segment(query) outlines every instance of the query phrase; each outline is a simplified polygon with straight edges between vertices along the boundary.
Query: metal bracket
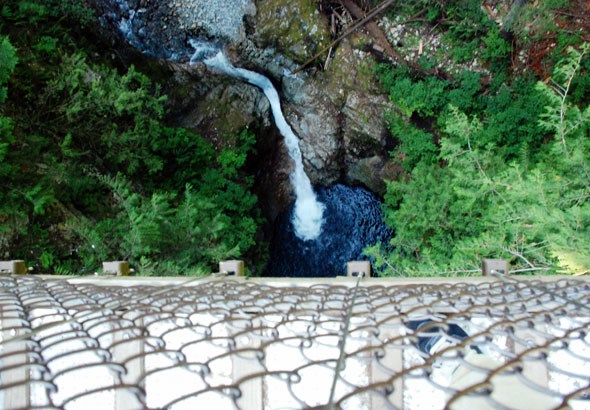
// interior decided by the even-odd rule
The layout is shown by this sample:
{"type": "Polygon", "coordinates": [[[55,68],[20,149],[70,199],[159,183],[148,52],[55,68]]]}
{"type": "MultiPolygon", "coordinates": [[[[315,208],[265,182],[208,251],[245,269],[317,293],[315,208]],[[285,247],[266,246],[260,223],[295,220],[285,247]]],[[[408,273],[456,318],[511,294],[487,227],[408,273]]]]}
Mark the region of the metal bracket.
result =
{"type": "Polygon", "coordinates": [[[129,262],[125,261],[109,261],[107,262],[103,262],[103,274],[105,275],[128,276],[134,271],[129,268],[129,262]]]}
{"type": "Polygon", "coordinates": [[[0,274],[20,275],[28,273],[28,270],[24,261],[25,260],[13,260],[9,261],[0,261],[0,274]]]}
{"type": "Polygon", "coordinates": [[[503,276],[509,274],[509,269],[508,262],[503,259],[483,259],[482,264],[482,272],[483,276],[503,276]]]}
{"type": "Polygon", "coordinates": [[[229,260],[227,261],[223,261],[219,262],[219,273],[223,275],[232,276],[244,276],[245,269],[244,265],[244,261],[240,260],[229,260]]]}
{"type": "Polygon", "coordinates": [[[369,261],[351,261],[347,263],[347,277],[359,277],[363,278],[371,276],[371,265],[369,261]]]}

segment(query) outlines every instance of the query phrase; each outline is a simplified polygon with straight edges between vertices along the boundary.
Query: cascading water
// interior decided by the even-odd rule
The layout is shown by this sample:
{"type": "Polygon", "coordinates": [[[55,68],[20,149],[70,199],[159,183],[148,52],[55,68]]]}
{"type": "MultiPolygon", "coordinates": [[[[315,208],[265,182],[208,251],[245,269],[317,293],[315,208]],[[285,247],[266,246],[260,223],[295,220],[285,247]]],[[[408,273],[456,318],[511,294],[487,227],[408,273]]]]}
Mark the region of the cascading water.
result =
{"type": "Polygon", "coordinates": [[[297,237],[305,241],[317,239],[321,235],[324,209],[324,205],[317,200],[310,181],[303,168],[302,157],[299,145],[299,139],[286,121],[282,112],[278,93],[269,79],[261,74],[241,68],[234,67],[220,49],[210,43],[196,40],[188,40],[195,51],[190,61],[191,65],[201,61],[212,69],[247,82],[260,88],[269,101],[276,125],[284,139],[290,156],[294,162],[296,168],[291,175],[291,179],[296,197],[292,221],[297,237]]]}
{"type": "Polygon", "coordinates": [[[260,74],[233,66],[223,54],[220,47],[214,43],[195,40],[189,40],[190,47],[181,39],[168,36],[166,42],[161,41],[162,37],[150,31],[160,29],[156,19],[136,2],[133,7],[125,0],[111,0],[112,11],[104,16],[114,23],[128,43],[145,53],[154,57],[180,61],[190,58],[190,63],[203,62],[211,69],[239,79],[259,87],[269,100],[276,125],[283,136],[290,155],[295,165],[291,178],[297,200],[292,208],[280,215],[274,223],[274,231],[270,246],[270,260],[263,275],[299,277],[335,276],[345,273],[346,261],[364,259],[363,250],[366,246],[380,242],[387,243],[393,232],[382,222],[381,204],[376,196],[361,188],[353,188],[341,185],[319,189],[317,197],[303,168],[299,140],[287,123],[282,113],[278,93],[268,78],[260,74]]]}

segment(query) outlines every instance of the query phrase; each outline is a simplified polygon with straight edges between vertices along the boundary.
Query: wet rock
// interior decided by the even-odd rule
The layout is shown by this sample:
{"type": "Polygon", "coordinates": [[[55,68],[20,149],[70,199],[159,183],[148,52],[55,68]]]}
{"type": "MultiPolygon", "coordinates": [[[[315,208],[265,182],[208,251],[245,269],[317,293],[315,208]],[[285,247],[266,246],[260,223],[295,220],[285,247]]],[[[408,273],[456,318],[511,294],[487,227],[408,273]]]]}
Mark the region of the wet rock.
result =
{"type": "Polygon", "coordinates": [[[177,125],[195,130],[199,134],[207,135],[213,142],[222,141],[224,136],[233,134],[240,131],[255,122],[259,122],[264,127],[270,127],[272,119],[270,115],[270,107],[267,99],[259,90],[246,84],[236,82],[222,83],[214,87],[196,101],[191,109],[185,113],[177,125]]]}
{"type": "Polygon", "coordinates": [[[190,1],[176,1],[171,8],[173,13],[177,18],[180,25],[186,27],[190,27],[194,30],[202,32],[211,38],[221,39],[231,43],[238,43],[245,38],[244,18],[248,16],[254,16],[256,13],[256,8],[252,0],[192,0],[190,1]]]}
{"type": "Polygon", "coordinates": [[[345,158],[347,164],[352,164],[358,158],[362,158],[368,155],[382,152],[386,144],[386,140],[388,133],[383,120],[385,112],[390,106],[386,98],[382,95],[373,95],[365,93],[361,93],[356,90],[351,90],[348,94],[346,101],[342,111],[346,120],[346,125],[343,130],[343,142],[345,146],[346,157],[345,158]]]}
{"type": "Polygon", "coordinates": [[[342,164],[339,160],[340,145],[340,129],[338,121],[338,111],[325,94],[323,89],[313,82],[301,82],[296,89],[291,89],[291,97],[285,105],[286,117],[294,131],[301,139],[300,146],[302,152],[305,170],[313,183],[326,186],[334,183],[340,178],[342,164]]]}
{"type": "Polygon", "coordinates": [[[290,207],[294,201],[294,194],[291,183],[290,176],[294,169],[294,165],[283,142],[283,138],[280,134],[277,129],[269,129],[268,132],[258,136],[256,148],[260,159],[258,167],[257,180],[257,193],[261,207],[269,221],[274,221],[276,217],[290,207]]]}
{"type": "Polygon", "coordinates": [[[347,174],[347,180],[349,184],[356,184],[360,183],[368,188],[372,191],[382,195],[385,193],[386,187],[384,182],[379,175],[379,170],[382,168],[384,160],[378,156],[367,158],[362,158],[351,165],[347,174]]]}
{"type": "MultiPolygon", "coordinates": [[[[373,61],[371,56],[358,51],[357,47],[362,46],[364,38],[359,35],[350,40],[346,40],[339,46],[328,70],[310,75],[282,76],[282,93],[288,118],[294,130],[301,137],[301,146],[307,171],[313,183],[326,186],[345,178],[349,183],[365,185],[379,193],[383,192],[383,183],[366,184],[366,177],[358,180],[353,177],[358,173],[349,173],[350,167],[355,165],[358,159],[376,156],[383,158],[387,157],[387,140],[390,134],[383,119],[385,111],[392,107],[388,100],[379,90],[373,79],[373,61]]],[[[381,166],[386,162],[380,161],[381,166]]]]}
{"type": "Polygon", "coordinates": [[[161,1],[89,0],[91,6],[97,10],[103,25],[117,31],[133,46],[150,56],[177,61],[185,61],[189,59],[193,51],[187,41],[192,38],[199,37],[214,39],[230,44],[236,44],[244,40],[246,35],[243,18],[257,14],[253,0],[191,0],[161,1]]]}

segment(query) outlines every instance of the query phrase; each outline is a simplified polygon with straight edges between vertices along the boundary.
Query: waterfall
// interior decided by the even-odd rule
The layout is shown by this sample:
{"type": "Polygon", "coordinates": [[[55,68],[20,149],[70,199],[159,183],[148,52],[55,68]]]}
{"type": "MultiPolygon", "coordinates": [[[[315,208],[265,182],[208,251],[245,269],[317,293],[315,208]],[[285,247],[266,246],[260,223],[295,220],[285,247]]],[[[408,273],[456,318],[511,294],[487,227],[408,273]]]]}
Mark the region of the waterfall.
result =
{"type": "MultiPolygon", "coordinates": [[[[235,67],[230,63],[217,44],[200,40],[192,39],[188,41],[194,52],[190,59],[190,64],[201,62],[205,63],[210,69],[242,80],[260,88],[269,100],[273,116],[277,127],[284,138],[289,154],[295,164],[295,169],[290,177],[294,189],[296,200],[294,206],[292,221],[297,237],[304,241],[315,240],[320,236],[322,229],[324,205],[317,200],[310,181],[303,168],[302,156],[299,145],[299,139],[286,121],[282,112],[278,93],[269,79],[263,75],[241,68],[235,67]]],[[[183,52],[179,50],[173,50],[151,41],[149,36],[144,33],[140,23],[136,22],[137,18],[145,13],[145,9],[135,10],[129,6],[126,0],[114,0],[114,5],[118,8],[121,15],[117,22],[119,30],[129,44],[149,55],[163,56],[174,61],[179,60],[183,52]]]]}
{"type": "Polygon", "coordinates": [[[195,40],[189,40],[190,45],[196,50],[190,60],[190,65],[199,62],[203,62],[211,69],[244,81],[256,86],[261,89],[269,101],[276,126],[284,138],[289,154],[295,165],[295,169],[291,175],[291,182],[293,186],[296,198],[293,211],[292,221],[297,237],[305,241],[317,239],[321,233],[324,209],[324,205],[317,200],[310,181],[303,168],[302,156],[299,144],[299,140],[285,119],[282,112],[278,92],[268,78],[258,73],[241,68],[235,67],[231,64],[220,48],[206,42],[195,40]]]}
{"type": "Polygon", "coordinates": [[[136,15],[136,11],[130,8],[126,1],[120,0],[116,0],[114,4],[118,6],[120,11],[122,15],[128,14],[128,18],[123,17],[119,20],[118,25],[119,30],[129,44],[141,50],[144,48],[140,41],[137,38],[134,32],[133,27],[133,23],[136,15]]]}

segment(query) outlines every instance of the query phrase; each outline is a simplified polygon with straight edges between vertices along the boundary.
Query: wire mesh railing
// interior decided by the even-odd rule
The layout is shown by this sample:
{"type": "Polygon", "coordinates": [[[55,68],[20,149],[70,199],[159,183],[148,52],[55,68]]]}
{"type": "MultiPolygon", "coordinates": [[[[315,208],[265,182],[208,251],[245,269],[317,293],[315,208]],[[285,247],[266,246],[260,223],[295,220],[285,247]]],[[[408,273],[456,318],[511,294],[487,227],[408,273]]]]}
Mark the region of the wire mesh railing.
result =
{"type": "Polygon", "coordinates": [[[242,279],[212,278],[185,283],[152,285],[150,281],[59,280],[27,276],[0,276],[0,409],[65,408],[284,409],[318,408],[333,409],[463,409],[490,408],[511,409],[590,408],[590,281],[579,279],[518,280],[509,277],[472,281],[405,283],[368,279],[318,283],[294,281],[280,284],[242,279]]]}

